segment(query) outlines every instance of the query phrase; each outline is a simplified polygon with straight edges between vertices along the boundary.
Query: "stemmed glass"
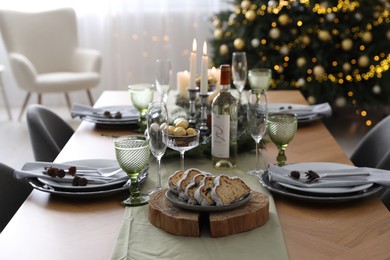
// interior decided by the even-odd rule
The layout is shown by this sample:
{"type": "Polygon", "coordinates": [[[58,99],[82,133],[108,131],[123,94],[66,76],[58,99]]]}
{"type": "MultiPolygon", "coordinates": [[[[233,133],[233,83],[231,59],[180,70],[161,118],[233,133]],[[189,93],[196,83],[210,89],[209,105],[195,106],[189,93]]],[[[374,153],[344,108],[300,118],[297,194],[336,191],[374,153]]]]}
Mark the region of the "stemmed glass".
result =
{"type": "Polygon", "coordinates": [[[158,165],[156,176],[157,183],[155,188],[152,192],[157,191],[161,189],[161,159],[165,153],[167,147],[168,135],[167,130],[169,121],[168,120],[168,112],[166,106],[164,102],[153,102],[149,104],[147,114],[147,131],[149,139],[150,149],[153,155],[157,159],[158,165]]]}
{"type": "Polygon", "coordinates": [[[278,151],[277,160],[279,166],[285,165],[287,158],[285,154],[285,151],[288,145],[295,135],[297,128],[297,115],[290,113],[273,113],[268,115],[267,124],[267,131],[270,138],[273,143],[278,147],[278,151]]]}
{"type": "Polygon", "coordinates": [[[180,152],[180,160],[181,170],[184,171],[184,155],[186,151],[190,150],[199,145],[199,141],[200,131],[195,129],[196,133],[195,134],[187,135],[182,136],[168,135],[168,147],[179,152],[180,152]]]}
{"type": "Polygon", "coordinates": [[[266,68],[255,68],[248,71],[248,78],[251,89],[255,90],[259,90],[263,89],[264,90],[268,90],[270,82],[272,76],[272,72],[270,69],[266,68]]]}
{"type": "Polygon", "coordinates": [[[146,129],[146,114],[148,107],[149,103],[153,101],[154,97],[154,85],[145,83],[146,84],[139,84],[129,85],[128,88],[130,96],[132,103],[136,109],[140,112],[140,116],[139,123],[140,132],[144,132],[146,129]]]}
{"type": "Polygon", "coordinates": [[[249,131],[252,137],[256,143],[256,168],[252,169],[247,172],[248,174],[253,175],[259,176],[264,171],[260,169],[259,148],[259,144],[264,135],[266,131],[267,123],[267,98],[264,90],[258,91],[250,90],[248,96],[248,100],[247,115],[249,131]]]}
{"type": "Polygon", "coordinates": [[[239,94],[239,104],[241,104],[241,98],[242,92],[245,86],[247,78],[247,62],[246,53],[244,52],[233,52],[232,57],[232,73],[233,83],[236,89],[238,90],[239,94]]]}
{"type": "Polygon", "coordinates": [[[137,206],[147,204],[149,199],[149,195],[140,193],[140,187],[138,179],[139,175],[148,163],[150,158],[149,141],[145,136],[123,136],[114,139],[114,143],[117,161],[122,169],[130,177],[131,183],[129,188],[130,192],[130,197],[121,203],[126,206],[137,206]]]}
{"type": "Polygon", "coordinates": [[[166,103],[167,101],[169,91],[170,87],[170,82],[172,74],[171,64],[171,60],[162,60],[158,59],[157,61],[156,59],[156,67],[155,82],[157,91],[159,95],[161,101],[166,103]]]}

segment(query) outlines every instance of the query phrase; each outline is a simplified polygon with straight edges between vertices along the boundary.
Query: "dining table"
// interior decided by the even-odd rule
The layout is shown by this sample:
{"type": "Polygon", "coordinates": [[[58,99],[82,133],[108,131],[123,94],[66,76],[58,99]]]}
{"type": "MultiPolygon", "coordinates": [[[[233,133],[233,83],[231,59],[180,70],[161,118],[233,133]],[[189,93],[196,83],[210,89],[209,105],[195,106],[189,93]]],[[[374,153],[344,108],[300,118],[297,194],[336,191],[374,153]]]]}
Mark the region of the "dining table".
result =
{"type": "MultiPolygon", "coordinates": [[[[34,189],[0,235],[0,259],[115,259],[120,234],[127,231],[123,229],[126,209],[119,202],[130,194],[126,191],[107,196],[84,198],[56,196],[47,192],[34,189]]],[[[270,192],[254,177],[251,186],[260,189],[269,196],[272,222],[280,232],[282,240],[278,242],[278,248],[269,249],[280,251],[281,259],[390,259],[389,245],[390,239],[390,213],[378,196],[374,195],[363,199],[334,203],[318,203],[290,198],[270,192]]],[[[349,158],[320,119],[298,127],[294,138],[288,146],[286,153],[289,164],[311,162],[326,162],[353,165],[349,158]]],[[[92,122],[82,121],[73,135],[55,160],[57,163],[91,159],[116,160],[112,138],[123,135],[134,134],[135,128],[101,128],[92,122]]],[[[135,234],[142,243],[138,246],[147,248],[153,246],[145,237],[157,236],[161,239],[159,249],[163,253],[169,251],[168,244],[164,246],[165,241],[174,239],[184,247],[186,242],[191,243],[185,238],[177,238],[153,226],[148,226],[148,234],[143,234],[141,229],[135,234]]],[[[229,236],[232,242],[226,251],[227,259],[241,248],[246,237],[253,239],[253,250],[260,259],[275,259],[279,258],[263,257],[255,250],[257,237],[263,226],[257,229],[229,236]]],[[[269,103],[280,103],[307,104],[306,98],[297,90],[269,90],[267,94],[269,103]]],[[[104,91],[96,102],[94,107],[119,106],[131,104],[127,91],[111,91],[104,91]]],[[[272,164],[276,163],[277,147],[271,143],[267,143],[261,152],[262,160],[272,164]]],[[[162,158],[164,186],[167,186],[166,178],[173,172],[163,165],[179,165],[179,157],[170,160],[162,158]]],[[[256,160],[255,151],[248,151],[245,157],[254,167],[256,160]]],[[[245,172],[250,165],[237,163],[237,171],[245,172]]],[[[197,160],[186,156],[185,161],[186,165],[197,165],[197,160]]],[[[206,237],[204,241],[217,244],[222,239],[206,237]]],[[[131,255],[117,259],[141,259],[131,255]]],[[[182,259],[178,250],[176,259],[182,259]]],[[[148,205],[144,205],[144,212],[147,212],[148,205]]],[[[162,259],[157,254],[154,259],[162,259]]],[[[266,235],[262,240],[257,241],[267,241],[266,235]]],[[[150,171],[149,178],[155,173],[150,171]]],[[[202,238],[191,238],[195,241],[202,238]]],[[[201,163],[208,162],[207,158],[201,163]]]]}

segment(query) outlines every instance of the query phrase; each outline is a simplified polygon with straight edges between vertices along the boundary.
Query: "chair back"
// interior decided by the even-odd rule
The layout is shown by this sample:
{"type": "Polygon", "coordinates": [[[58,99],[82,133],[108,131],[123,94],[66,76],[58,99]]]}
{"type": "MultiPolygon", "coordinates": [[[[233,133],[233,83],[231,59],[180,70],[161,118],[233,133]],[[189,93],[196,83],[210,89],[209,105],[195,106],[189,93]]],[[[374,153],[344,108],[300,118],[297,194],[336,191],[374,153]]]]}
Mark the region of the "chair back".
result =
{"type": "Polygon", "coordinates": [[[38,74],[62,71],[71,71],[73,55],[78,43],[77,24],[76,15],[73,9],[69,8],[61,8],[61,9],[39,12],[24,12],[4,10],[0,10],[0,31],[2,35],[5,46],[9,54],[14,53],[19,53],[27,57],[34,66],[38,74]]]}
{"type": "Polygon", "coordinates": [[[2,231],[26,199],[32,190],[32,186],[27,183],[26,181],[17,179],[14,176],[14,169],[4,164],[0,163],[0,219],[0,232],[2,231]]]}
{"type": "Polygon", "coordinates": [[[383,119],[373,128],[367,133],[359,143],[351,156],[351,160],[355,165],[361,167],[370,167],[383,169],[390,170],[390,114],[387,117],[383,119]]]}
{"type": "Polygon", "coordinates": [[[27,112],[27,121],[29,133],[34,155],[36,161],[43,161],[52,162],[57,156],[73,134],[75,130],[61,118],[56,114],[42,105],[34,104],[28,107],[27,112]]]}

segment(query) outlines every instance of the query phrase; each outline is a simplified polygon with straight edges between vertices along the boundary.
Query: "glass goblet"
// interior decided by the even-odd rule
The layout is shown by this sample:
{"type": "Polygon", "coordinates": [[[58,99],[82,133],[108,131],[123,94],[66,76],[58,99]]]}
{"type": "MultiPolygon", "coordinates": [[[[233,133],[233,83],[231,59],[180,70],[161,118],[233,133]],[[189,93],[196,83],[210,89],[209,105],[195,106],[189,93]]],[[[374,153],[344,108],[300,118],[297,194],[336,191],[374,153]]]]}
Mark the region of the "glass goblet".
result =
{"type": "Polygon", "coordinates": [[[258,176],[264,172],[260,167],[259,144],[264,135],[266,131],[267,123],[267,97],[264,90],[258,91],[250,90],[248,96],[247,116],[249,132],[254,140],[256,144],[256,168],[250,170],[246,172],[249,174],[258,176]]]}
{"type": "Polygon", "coordinates": [[[130,192],[130,197],[121,203],[126,206],[137,206],[147,204],[149,199],[149,195],[140,193],[140,187],[138,179],[139,174],[140,174],[149,161],[150,155],[149,144],[149,140],[144,136],[123,136],[114,139],[114,143],[117,161],[122,169],[130,177],[131,183],[129,188],[130,192]]]}
{"type": "Polygon", "coordinates": [[[256,90],[268,90],[270,82],[272,76],[272,72],[271,69],[265,68],[255,68],[248,71],[248,78],[251,89],[256,90]]]}
{"type": "Polygon", "coordinates": [[[160,98],[160,101],[166,103],[167,101],[168,96],[170,87],[170,83],[172,75],[171,62],[170,60],[162,60],[158,59],[157,61],[156,59],[156,69],[155,80],[156,88],[160,98]]]}
{"type": "Polygon", "coordinates": [[[148,84],[144,83],[146,84],[139,84],[129,85],[128,88],[132,104],[140,113],[139,125],[140,131],[140,132],[144,132],[146,129],[146,114],[148,107],[149,103],[153,101],[154,97],[154,85],[152,84],[148,84]]]}
{"type": "Polygon", "coordinates": [[[184,171],[184,155],[186,151],[190,150],[199,145],[199,141],[200,131],[196,129],[196,134],[183,136],[168,135],[168,147],[179,152],[180,152],[180,160],[181,170],[184,171]]]}
{"type": "Polygon", "coordinates": [[[239,94],[239,104],[241,104],[241,98],[242,92],[245,86],[247,78],[247,62],[246,53],[244,52],[233,52],[232,57],[232,73],[233,83],[239,94]]]}
{"type": "Polygon", "coordinates": [[[158,166],[156,174],[156,179],[157,183],[155,189],[151,191],[152,193],[161,189],[161,159],[165,153],[167,146],[168,137],[167,130],[169,121],[168,120],[168,112],[166,106],[164,102],[153,102],[149,104],[147,114],[147,133],[149,138],[150,150],[153,155],[157,160],[158,166]]]}
{"type": "Polygon", "coordinates": [[[297,130],[297,115],[290,113],[273,113],[268,115],[267,124],[267,131],[269,136],[271,140],[278,148],[277,162],[280,167],[286,164],[287,158],[285,154],[285,151],[288,145],[294,137],[297,130]]]}

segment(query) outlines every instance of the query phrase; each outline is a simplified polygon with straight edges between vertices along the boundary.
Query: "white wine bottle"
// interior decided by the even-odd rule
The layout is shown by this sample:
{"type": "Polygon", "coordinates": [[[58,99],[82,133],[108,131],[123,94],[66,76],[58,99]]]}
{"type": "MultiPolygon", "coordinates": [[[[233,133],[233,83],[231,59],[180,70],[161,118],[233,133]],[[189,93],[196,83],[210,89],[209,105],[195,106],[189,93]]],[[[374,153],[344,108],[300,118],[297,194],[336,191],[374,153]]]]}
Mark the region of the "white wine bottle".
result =
{"type": "Polygon", "coordinates": [[[211,136],[212,143],[211,147],[212,149],[212,162],[214,167],[220,169],[236,168],[237,158],[237,140],[238,100],[232,96],[229,90],[230,88],[230,65],[221,65],[220,68],[221,73],[220,84],[220,92],[214,99],[212,105],[211,124],[212,138],[211,136]]]}

